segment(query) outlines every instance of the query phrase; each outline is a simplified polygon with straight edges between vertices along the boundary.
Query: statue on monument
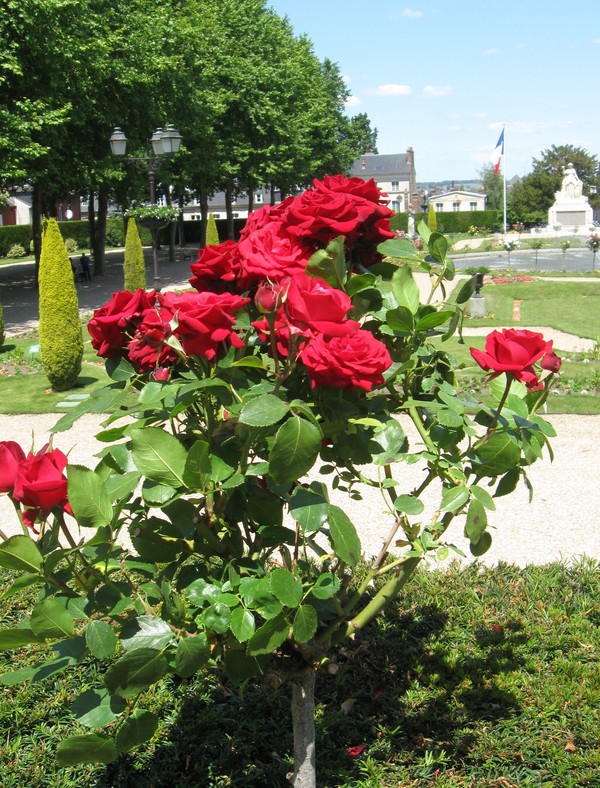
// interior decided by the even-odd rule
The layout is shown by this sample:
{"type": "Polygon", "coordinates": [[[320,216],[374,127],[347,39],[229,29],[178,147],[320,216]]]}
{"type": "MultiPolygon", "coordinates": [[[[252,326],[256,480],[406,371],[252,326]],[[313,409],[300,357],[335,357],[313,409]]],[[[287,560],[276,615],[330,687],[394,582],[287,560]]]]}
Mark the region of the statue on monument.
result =
{"type": "Polygon", "coordinates": [[[575,170],[571,162],[565,170],[562,182],[561,196],[573,199],[581,198],[582,194],[582,182],[575,170]]]}

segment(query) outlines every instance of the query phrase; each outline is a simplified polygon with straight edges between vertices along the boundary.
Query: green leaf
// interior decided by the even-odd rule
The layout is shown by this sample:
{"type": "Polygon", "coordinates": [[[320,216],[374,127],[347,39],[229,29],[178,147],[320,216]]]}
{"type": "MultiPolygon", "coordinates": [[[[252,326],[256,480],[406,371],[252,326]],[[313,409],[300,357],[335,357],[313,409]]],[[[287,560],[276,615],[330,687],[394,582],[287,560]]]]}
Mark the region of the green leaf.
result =
{"type": "Polygon", "coordinates": [[[346,278],[345,245],[345,240],[344,236],[339,236],[332,241],[327,245],[326,249],[322,249],[314,253],[309,260],[305,270],[306,274],[312,277],[323,279],[335,288],[343,289],[346,278]]]}
{"type": "Polygon", "coordinates": [[[406,451],[407,445],[407,439],[403,429],[396,420],[390,418],[381,429],[375,430],[373,437],[369,445],[372,455],[374,463],[379,466],[387,465],[396,460],[398,455],[406,451]]]}
{"type": "Polygon", "coordinates": [[[318,619],[316,611],[314,607],[310,605],[302,605],[298,610],[294,618],[292,633],[295,640],[299,643],[306,643],[312,639],[316,633],[318,624],[318,619]]]}
{"type": "Polygon", "coordinates": [[[192,445],[188,453],[184,470],[184,482],[188,488],[199,491],[204,492],[210,489],[211,485],[211,464],[209,446],[206,441],[198,440],[192,445]]]}
{"type": "Polygon", "coordinates": [[[378,283],[378,278],[370,273],[365,273],[363,274],[355,275],[346,283],[346,294],[351,297],[367,289],[372,289],[378,283]]]}
{"type": "Polygon", "coordinates": [[[447,311],[443,311],[430,313],[421,318],[419,318],[416,324],[416,331],[425,331],[441,325],[449,321],[454,315],[454,311],[445,310],[447,311]]]}
{"type": "Polygon", "coordinates": [[[448,248],[448,244],[446,239],[440,232],[432,232],[427,243],[428,252],[435,261],[441,264],[444,264],[448,248]]]}
{"type": "Polygon", "coordinates": [[[183,477],[187,456],[185,448],[176,437],[159,428],[147,427],[132,430],[132,455],[137,468],[148,478],[154,481],[177,488],[184,484],[183,477]]]}
{"type": "Polygon", "coordinates": [[[296,416],[292,416],[278,429],[269,457],[269,473],[277,484],[288,484],[301,478],[311,469],[317,458],[321,446],[322,434],[320,429],[311,422],[296,416]]]}
{"type": "Polygon", "coordinates": [[[469,499],[469,492],[465,487],[459,486],[455,486],[445,490],[442,496],[440,512],[457,512],[469,499]]]}
{"type": "Polygon", "coordinates": [[[21,571],[41,573],[43,562],[43,558],[38,548],[31,538],[25,535],[15,535],[0,543],[0,567],[21,571]]]}
{"type": "Polygon", "coordinates": [[[488,510],[495,511],[496,507],[492,497],[488,492],[480,487],[473,485],[470,489],[471,494],[475,498],[488,510]]]}
{"type": "Polygon", "coordinates": [[[332,597],[339,591],[341,584],[340,580],[336,575],[329,573],[322,573],[319,577],[311,590],[311,594],[318,599],[327,599],[332,597]]]}
{"type": "Polygon", "coordinates": [[[420,262],[420,258],[417,253],[414,243],[408,239],[388,239],[377,246],[377,251],[384,256],[393,258],[420,262]]]}
{"type": "Polygon", "coordinates": [[[241,643],[245,642],[251,638],[255,632],[255,619],[251,612],[242,607],[238,607],[233,612],[231,617],[230,626],[231,631],[237,640],[241,643]]]}
{"type": "Polygon", "coordinates": [[[284,614],[281,614],[265,622],[255,633],[248,642],[247,647],[247,654],[250,656],[256,656],[264,654],[270,654],[282,645],[288,636],[289,630],[289,625],[284,614]]]}
{"type": "Polygon", "coordinates": [[[127,653],[108,669],[104,677],[105,685],[111,693],[125,698],[132,697],[147,689],[152,684],[161,679],[167,671],[167,661],[161,652],[148,648],[139,648],[127,653]]]}
{"type": "Polygon", "coordinates": [[[135,471],[122,474],[114,474],[108,477],[105,482],[105,489],[111,502],[121,501],[129,497],[136,488],[139,483],[140,479],[139,473],[135,471]]]}
{"type": "MultiPolygon", "coordinates": [[[[491,393],[498,402],[502,397],[505,390],[507,378],[505,372],[503,374],[492,380],[488,383],[491,393]]],[[[510,388],[510,394],[518,397],[522,400],[527,394],[526,385],[519,381],[513,379],[510,388]]]]}
{"type": "Polygon", "coordinates": [[[520,477],[521,469],[517,467],[507,472],[500,480],[494,493],[494,497],[501,497],[512,493],[516,487],[520,477]]]}
{"type": "Polygon", "coordinates": [[[148,615],[142,615],[129,621],[124,625],[120,637],[121,644],[126,651],[131,651],[142,648],[157,650],[164,648],[173,638],[173,633],[169,625],[163,619],[156,616],[148,615]]]}
{"type": "Polygon", "coordinates": [[[42,575],[35,573],[25,573],[25,574],[18,576],[15,580],[4,592],[0,594],[0,599],[5,599],[33,585],[43,583],[44,579],[42,575]]]}
{"type": "Polygon", "coordinates": [[[463,283],[459,290],[454,301],[458,304],[462,304],[469,300],[474,293],[476,288],[476,275],[474,275],[463,283]]]}
{"type": "Polygon", "coordinates": [[[415,318],[413,313],[408,309],[404,307],[397,307],[394,309],[386,311],[386,323],[390,329],[406,333],[412,333],[415,329],[415,318]]]}
{"type": "Polygon", "coordinates": [[[302,582],[287,570],[283,568],[276,568],[269,574],[271,589],[273,593],[282,604],[287,607],[294,608],[298,606],[303,596],[302,582]]]}
{"type": "Polygon", "coordinates": [[[406,494],[398,495],[394,501],[394,507],[396,511],[411,515],[417,515],[423,512],[424,509],[424,505],[420,499],[412,495],[406,494]]]}
{"type": "Polygon", "coordinates": [[[12,629],[6,629],[0,630],[0,651],[16,648],[33,643],[38,642],[40,638],[31,629],[25,628],[16,628],[12,629]]]}
{"type": "Polygon", "coordinates": [[[30,624],[31,628],[36,635],[45,638],[68,636],[72,635],[74,631],[74,619],[61,602],[54,598],[48,597],[37,604],[34,608],[30,618],[30,624]]]}
{"type": "Polygon", "coordinates": [[[313,532],[318,530],[326,523],[328,511],[327,508],[328,504],[325,486],[317,482],[312,482],[308,488],[301,486],[296,487],[290,499],[289,508],[291,516],[298,522],[303,532],[313,532]]]}
{"type": "Polygon", "coordinates": [[[207,628],[219,634],[224,634],[229,627],[231,618],[231,609],[225,604],[221,603],[217,603],[205,609],[202,613],[198,620],[207,628]]]}
{"type": "Polygon", "coordinates": [[[477,475],[494,477],[503,474],[519,465],[521,454],[519,446],[505,433],[498,432],[493,434],[483,445],[476,450],[476,458],[473,464],[473,470],[477,475]]]}
{"type": "Polygon", "coordinates": [[[108,622],[100,620],[91,620],[87,625],[85,634],[86,644],[91,654],[99,659],[105,659],[111,657],[114,653],[116,649],[116,637],[113,629],[108,622]]]}
{"type": "Polygon", "coordinates": [[[478,543],[487,527],[487,516],[485,508],[475,497],[469,504],[465,526],[465,535],[470,541],[472,545],[478,543]]]}
{"type": "Polygon", "coordinates": [[[122,752],[128,752],[135,747],[151,739],[156,731],[158,724],[158,717],[153,713],[144,709],[136,709],[123,723],[118,729],[115,741],[118,750],[122,752]]]}
{"type": "Polygon", "coordinates": [[[113,512],[111,500],[100,477],[93,471],[82,466],[67,464],[68,496],[74,515],[80,526],[97,528],[105,525],[109,525],[112,519],[113,512]]]}
{"type": "Polygon", "coordinates": [[[82,734],[69,737],[59,743],[56,750],[57,760],[61,766],[72,766],[80,764],[91,764],[95,763],[110,764],[118,758],[118,751],[113,740],[94,734],[82,734]]]}
{"type": "Polygon", "coordinates": [[[351,566],[355,566],[361,558],[361,544],[354,525],[343,510],[339,507],[329,504],[328,507],[328,520],[332,545],[337,556],[343,561],[351,566]]]}
{"type": "Polygon", "coordinates": [[[196,635],[188,637],[184,636],[179,640],[175,657],[175,669],[178,675],[184,678],[188,678],[193,675],[196,671],[207,663],[210,657],[210,649],[206,635],[203,632],[196,635]]]}
{"type": "Polygon", "coordinates": [[[89,689],[82,693],[72,704],[71,710],[76,719],[80,724],[90,728],[102,727],[114,721],[125,709],[125,701],[120,697],[110,695],[107,689],[89,689]]]}
{"type": "Polygon", "coordinates": [[[479,557],[487,552],[491,546],[492,542],[492,537],[489,531],[484,531],[476,543],[470,542],[470,551],[475,557],[479,557]]]}
{"type": "Polygon", "coordinates": [[[253,427],[263,427],[270,426],[277,423],[288,413],[289,409],[288,403],[283,401],[273,394],[266,393],[251,399],[244,403],[239,416],[239,421],[253,427]]]}
{"type": "Polygon", "coordinates": [[[399,306],[405,308],[414,315],[417,311],[419,306],[419,287],[414,279],[412,271],[407,265],[402,265],[394,274],[392,278],[392,291],[399,306]]]}

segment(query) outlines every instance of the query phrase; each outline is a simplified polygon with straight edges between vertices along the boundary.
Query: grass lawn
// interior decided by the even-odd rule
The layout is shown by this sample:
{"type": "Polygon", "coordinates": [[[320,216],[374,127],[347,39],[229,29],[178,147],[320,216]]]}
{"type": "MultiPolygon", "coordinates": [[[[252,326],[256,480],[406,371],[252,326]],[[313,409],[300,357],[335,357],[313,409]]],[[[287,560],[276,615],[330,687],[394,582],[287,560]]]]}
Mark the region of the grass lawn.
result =
{"type": "Polygon", "coordinates": [[[547,326],[593,340],[600,339],[600,277],[598,282],[554,282],[550,281],[520,282],[492,285],[487,285],[482,292],[486,299],[486,308],[489,316],[485,319],[467,319],[464,326],[547,326]],[[521,316],[520,321],[513,320],[513,309],[515,299],[521,301],[521,316]]]}
{"type": "MultiPolygon", "coordinates": [[[[598,563],[587,561],[571,567],[557,564],[523,569],[504,565],[494,570],[472,567],[418,572],[399,601],[333,656],[334,671],[320,673],[317,680],[317,762],[320,786],[357,786],[367,788],[402,786],[452,788],[538,786],[569,788],[598,785],[600,754],[597,745],[600,699],[597,662],[599,654],[598,563]],[[367,745],[362,755],[350,758],[347,748],[367,745]]],[[[188,680],[163,680],[143,697],[143,706],[159,714],[160,724],[153,741],[110,765],[58,769],[53,750],[62,737],[79,731],[68,712],[70,704],[84,689],[102,686],[103,665],[90,657],[81,666],[33,683],[4,686],[0,698],[0,780],[3,788],[43,787],[195,788],[199,786],[285,787],[291,749],[288,689],[272,690],[251,682],[242,693],[210,672],[188,680]]],[[[16,670],[42,658],[32,650],[20,650],[0,654],[0,672],[16,670]]],[[[2,614],[5,626],[29,608],[34,594],[29,589],[5,601],[2,614]]],[[[0,577],[0,591],[7,587],[7,572],[0,577]]]]}
{"type": "Polygon", "coordinates": [[[0,399],[0,413],[7,414],[66,412],[66,408],[56,406],[70,396],[87,393],[109,382],[102,360],[98,358],[91,345],[87,331],[83,328],[84,352],[81,373],[74,388],[64,392],[53,392],[42,366],[37,335],[32,332],[26,337],[8,338],[0,349],[0,375],[2,395],[0,399]]]}

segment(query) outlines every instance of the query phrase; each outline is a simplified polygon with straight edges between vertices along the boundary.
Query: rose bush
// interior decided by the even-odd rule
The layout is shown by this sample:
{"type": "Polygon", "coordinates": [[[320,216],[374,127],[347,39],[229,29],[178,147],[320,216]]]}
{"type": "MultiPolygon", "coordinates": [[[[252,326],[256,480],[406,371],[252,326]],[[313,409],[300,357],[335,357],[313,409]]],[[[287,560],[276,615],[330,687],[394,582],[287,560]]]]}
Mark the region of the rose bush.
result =
{"type": "MultiPolygon", "coordinates": [[[[183,681],[204,668],[221,669],[233,685],[258,677],[271,686],[291,682],[295,768],[292,783],[314,786],[313,676],[340,642],[354,637],[397,596],[416,568],[429,557],[442,560],[457,549],[445,534],[455,518],[461,519],[471,552],[478,557],[491,546],[487,515],[494,512],[494,496],[509,494],[547,445],[553,429],[539,415],[560,362],[541,336],[518,331],[493,337],[475,356],[491,375],[492,406],[457,391],[452,358],[442,342],[461,329],[464,305],[474,291],[474,277],[447,300],[446,287],[455,274],[444,236],[419,224],[423,252],[409,240],[392,237],[385,201],[374,183],[337,176],[314,181],[313,188],[275,208],[265,208],[251,215],[239,244],[226,243],[202,252],[192,267],[194,290],[178,294],[117,293],[89,322],[92,344],[105,359],[112,382],[60,419],[54,430],[66,430],[83,412],[108,413],[99,439],[106,444],[93,468],[66,464],[69,513],[65,517],[65,488],[57,484],[51,516],[39,510],[40,537],[34,541],[29,530],[0,544],[0,565],[24,571],[28,583],[40,585],[40,600],[22,627],[0,631],[0,640],[13,646],[63,639],[61,670],[91,656],[105,663],[96,688],[73,706],[79,730],[60,744],[57,755],[63,764],[112,761],[153,736],[159,720],[144,704],[144,690],[169,673],[183,681]],[[362,554],[360,535],[347,509],[331,501],[331,488],[346,495],[350,503],[367,488],[381,495],[380,551],[356,571],[362,554]],[[423,472],[419,486],[407,488],[403,468],[418,462],[423,472]],[[430,284],[422,299],[415,272],[430,284]],[[435,498],[427,516],[422,498],[426,494],[435,498]],[[419,437],[409,440],[408,423],[419,437]]],[[[13,466],[26,462],[16,446],[6,444],[4,487],[16,503],[13,466]]],[[[37,667],[5,680],[37,680],[37,667]]]]}

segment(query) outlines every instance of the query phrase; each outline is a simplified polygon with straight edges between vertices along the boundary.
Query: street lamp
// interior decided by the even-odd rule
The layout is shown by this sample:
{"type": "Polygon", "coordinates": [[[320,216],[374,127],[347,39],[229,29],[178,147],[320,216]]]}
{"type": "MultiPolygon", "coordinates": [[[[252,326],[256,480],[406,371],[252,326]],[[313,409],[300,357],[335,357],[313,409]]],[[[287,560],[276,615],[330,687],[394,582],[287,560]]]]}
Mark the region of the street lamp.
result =
{"type": "MultiPolygon", "coordinates": [[[[150,139],[154,155],[145,157],[125,157],[127,142],[126,136],[120,127],[115,127],[110,138],[111,151],[113,155],[146,167],[149,180],[150,200],[151,205],[156,205],[156,197],[155,188],[156,180],[155,175],[162,158],[172,156],[179,151],[182,139],[181,134],[170,123],[165,129],[157,128],[150,139]]],[[[160,280],[158,270],[157,247],[157,239],[160,221],[156,220],[150,225],[152,236],[154,282],[154,289],[160,291],[160,280]]]]}

